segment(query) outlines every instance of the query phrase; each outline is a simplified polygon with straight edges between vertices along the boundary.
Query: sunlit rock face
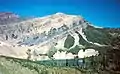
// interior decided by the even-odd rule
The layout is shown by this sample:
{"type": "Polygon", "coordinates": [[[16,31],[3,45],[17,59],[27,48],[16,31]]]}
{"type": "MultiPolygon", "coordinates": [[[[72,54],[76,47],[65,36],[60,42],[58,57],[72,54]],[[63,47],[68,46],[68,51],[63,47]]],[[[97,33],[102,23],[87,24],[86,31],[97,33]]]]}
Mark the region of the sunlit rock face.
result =
{"type": "MultiPolygon", "coordinates": [[[[114,33],[117,35],[116,33],[119,32],[115,30],[111,32],[111,29],[97,28],[93,26],[92,25],[92,24],[87,21],[82,17],[78,15],[70,15],[62,13],[55,13],[57,14],[49,15],[48,15],[44,17],[40,17],[24,20],[18,22],[10,23],[4,25],[0,24],[1,25],[0,28],[0,55],[11,56],[23,58],[26,58],[27,60],[28,56],[31,60],[36,60],[51,59],[51,58],[58,59],[72,59],[77,55],[80,57],[78,58],[88,57],[98,55],[98,52],[100,51],[94,51],[96,50],[100,50],[97,48],[103,47],[109,45],[111,39],[114,35],[112,34],[114,33]],[[34,55],[34,51],[37,51],[37,55],[34,55]],[[86,49],[84,53],[82,49],[86,49]],[[30,50],[28,54],[28,52],[29,48],[30,50]]],[[[11,13],[0,13],[0,20],[8,19],[13,19],[13,18],[17,19],[21,18],[19,16],[11,13]]],[[[1,20],[0,22],[1,24],[1,20]]]]}

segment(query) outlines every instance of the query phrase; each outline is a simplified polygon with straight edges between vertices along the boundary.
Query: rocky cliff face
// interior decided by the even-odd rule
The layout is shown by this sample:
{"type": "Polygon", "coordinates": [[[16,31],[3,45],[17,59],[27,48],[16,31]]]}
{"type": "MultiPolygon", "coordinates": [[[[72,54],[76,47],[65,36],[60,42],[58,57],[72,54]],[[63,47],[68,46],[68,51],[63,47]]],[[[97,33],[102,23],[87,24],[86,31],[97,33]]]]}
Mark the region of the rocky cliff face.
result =
{"type": "MultiPolygon", "coordinates": [[[[113,34],[118,34],[118,31],[114,32],[114,33],[109,31],[112,31],[109,29],[110,30],[103,28],[97,28],[93,26],[82,17],[81,16],[73,15],[69,15],[62,13],[55,13],[57,14],[50,15],[43,17],[41,17],[30,19],[15,23],[12,23],[12,25],[1,25],[0,28],[0,49],[0,54],[10,56],[22,58],[28,58],[34,60],[35,60],[56,59],[55,55],[59,56],[64,53],[64,57],[60,59],[63,59],[69,54],[70,57],[65,59],[73,58],[76,56],[82,57],[86,56],[88,57],[92,55],[98,55],[98,48],[106,46],[108,46],[111,38],[113,37],[113,34]],[[85,51],[87,52],[82,55],[81,55],[77,53],[81,51],[79,50],[87,50],[85,51]],[[89,56],[87,55],[88,53],[89,55],[89,56]]],[[[10,16],[6,19],[13,17],[19,18],[14,15],[10,16]]],[[[0,18],[4,18],[2,17],[0,17],[0,18]]],[[[3,15],[2,13],[1,16],[3,15]]]]}

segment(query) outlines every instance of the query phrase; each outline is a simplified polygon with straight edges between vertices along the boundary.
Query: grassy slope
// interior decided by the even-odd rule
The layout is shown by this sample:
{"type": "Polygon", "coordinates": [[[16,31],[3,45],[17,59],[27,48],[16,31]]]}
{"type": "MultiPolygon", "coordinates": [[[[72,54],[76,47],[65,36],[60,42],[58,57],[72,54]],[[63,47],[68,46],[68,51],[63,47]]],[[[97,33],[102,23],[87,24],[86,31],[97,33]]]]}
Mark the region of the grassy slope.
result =
{"type": "Polygon", "coordinates": [[[88,26],[87,29],[84,30],[84,32],[88,40],[93,42],[107,45],[109,44],[112,37],[111,36],[108,31],[104,30],[106,29],[95,28],[91,26],[88,26]]]}
{"type": "Polygon", "coordinates": [[[74,39],[75,41],[74,37],[73,37],[70,35],[68,35],[66,41],[65,39],[64,47],[69,49],[71,47],[74,45],[74,39]]]}
{"type": "Polygon", "coordinates": [[[4,57],[0,57],[0,74],[80,74],[82,73],[78,70],[74,68],[64,67],[53,67],[45,66],[35,63],[31,61],[24,60],[12,58],[4,57]]]}

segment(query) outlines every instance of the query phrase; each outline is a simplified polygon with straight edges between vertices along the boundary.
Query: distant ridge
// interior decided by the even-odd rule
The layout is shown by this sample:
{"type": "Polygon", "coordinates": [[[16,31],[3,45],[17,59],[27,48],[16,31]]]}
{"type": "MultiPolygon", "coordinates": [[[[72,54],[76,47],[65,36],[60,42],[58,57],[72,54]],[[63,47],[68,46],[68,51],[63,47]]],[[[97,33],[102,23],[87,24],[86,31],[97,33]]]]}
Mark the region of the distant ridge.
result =
{"type": "Polygon", "coordinates": [[[20,21],[20,19],[19,15],[14,14],[10,12],[0,12],[0,25],[3,25],[12,23],[20,21]]]}

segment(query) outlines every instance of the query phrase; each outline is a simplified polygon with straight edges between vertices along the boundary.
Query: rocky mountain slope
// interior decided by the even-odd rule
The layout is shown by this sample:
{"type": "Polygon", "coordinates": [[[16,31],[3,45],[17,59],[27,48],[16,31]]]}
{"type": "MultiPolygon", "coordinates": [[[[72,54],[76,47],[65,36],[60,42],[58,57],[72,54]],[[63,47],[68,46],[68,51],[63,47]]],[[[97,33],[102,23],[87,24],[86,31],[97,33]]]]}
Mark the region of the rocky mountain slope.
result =
{"type": "Polygon", "coordinates": [[[18,22],[20,21],[20,19],[19,15],[14,14],[10,12],[0,12],[0,25],[11,24],[9,23],[18,22]]]}
{"type": "MultiPolygon", "coordinates": [[[[82,17],[78,15],[69,15],[62,13],[55,13],[57,14],[49,15],[44,17],[40,17],[21,21],[16,23],[14,21],[8,25],[9,24],[0,25],[0,55],[9,56],[13,57],[20,58],[35,60],[39,60],[58,59],[72,59],[76,57],[77,55],[79,58],[88,57],[94,55],[94,56],[99,54],[100,52],[100,50],[99,49],[103,47],[109,46],[110,44],[111,39],[116,35],[119,35],[119,30],[114,29],[114,31],[113,33],[113,29],[105,28],[100,28],[92,26],[92,24],[87,21],[82,17]],[[58,57],[60,56],[63,55],[63,57],[59,58],[58,57]],[[85,54],[84,52],[85,50],[85,54]]],[[[0,15],[0,19],[4,17],[1,16],[5,15],[7,16],[9,14],[5,13],[1,13],[0,15]]],[[[20,17],[13,15],[8,17],[12,18],[10,17],[15,17],[14,19],[16,20],[20,17]]],[[[2,19],[5,20],[7,19],[2,19]]],[[[0,22],[1,24],[1,20],[0,22]]]]}

